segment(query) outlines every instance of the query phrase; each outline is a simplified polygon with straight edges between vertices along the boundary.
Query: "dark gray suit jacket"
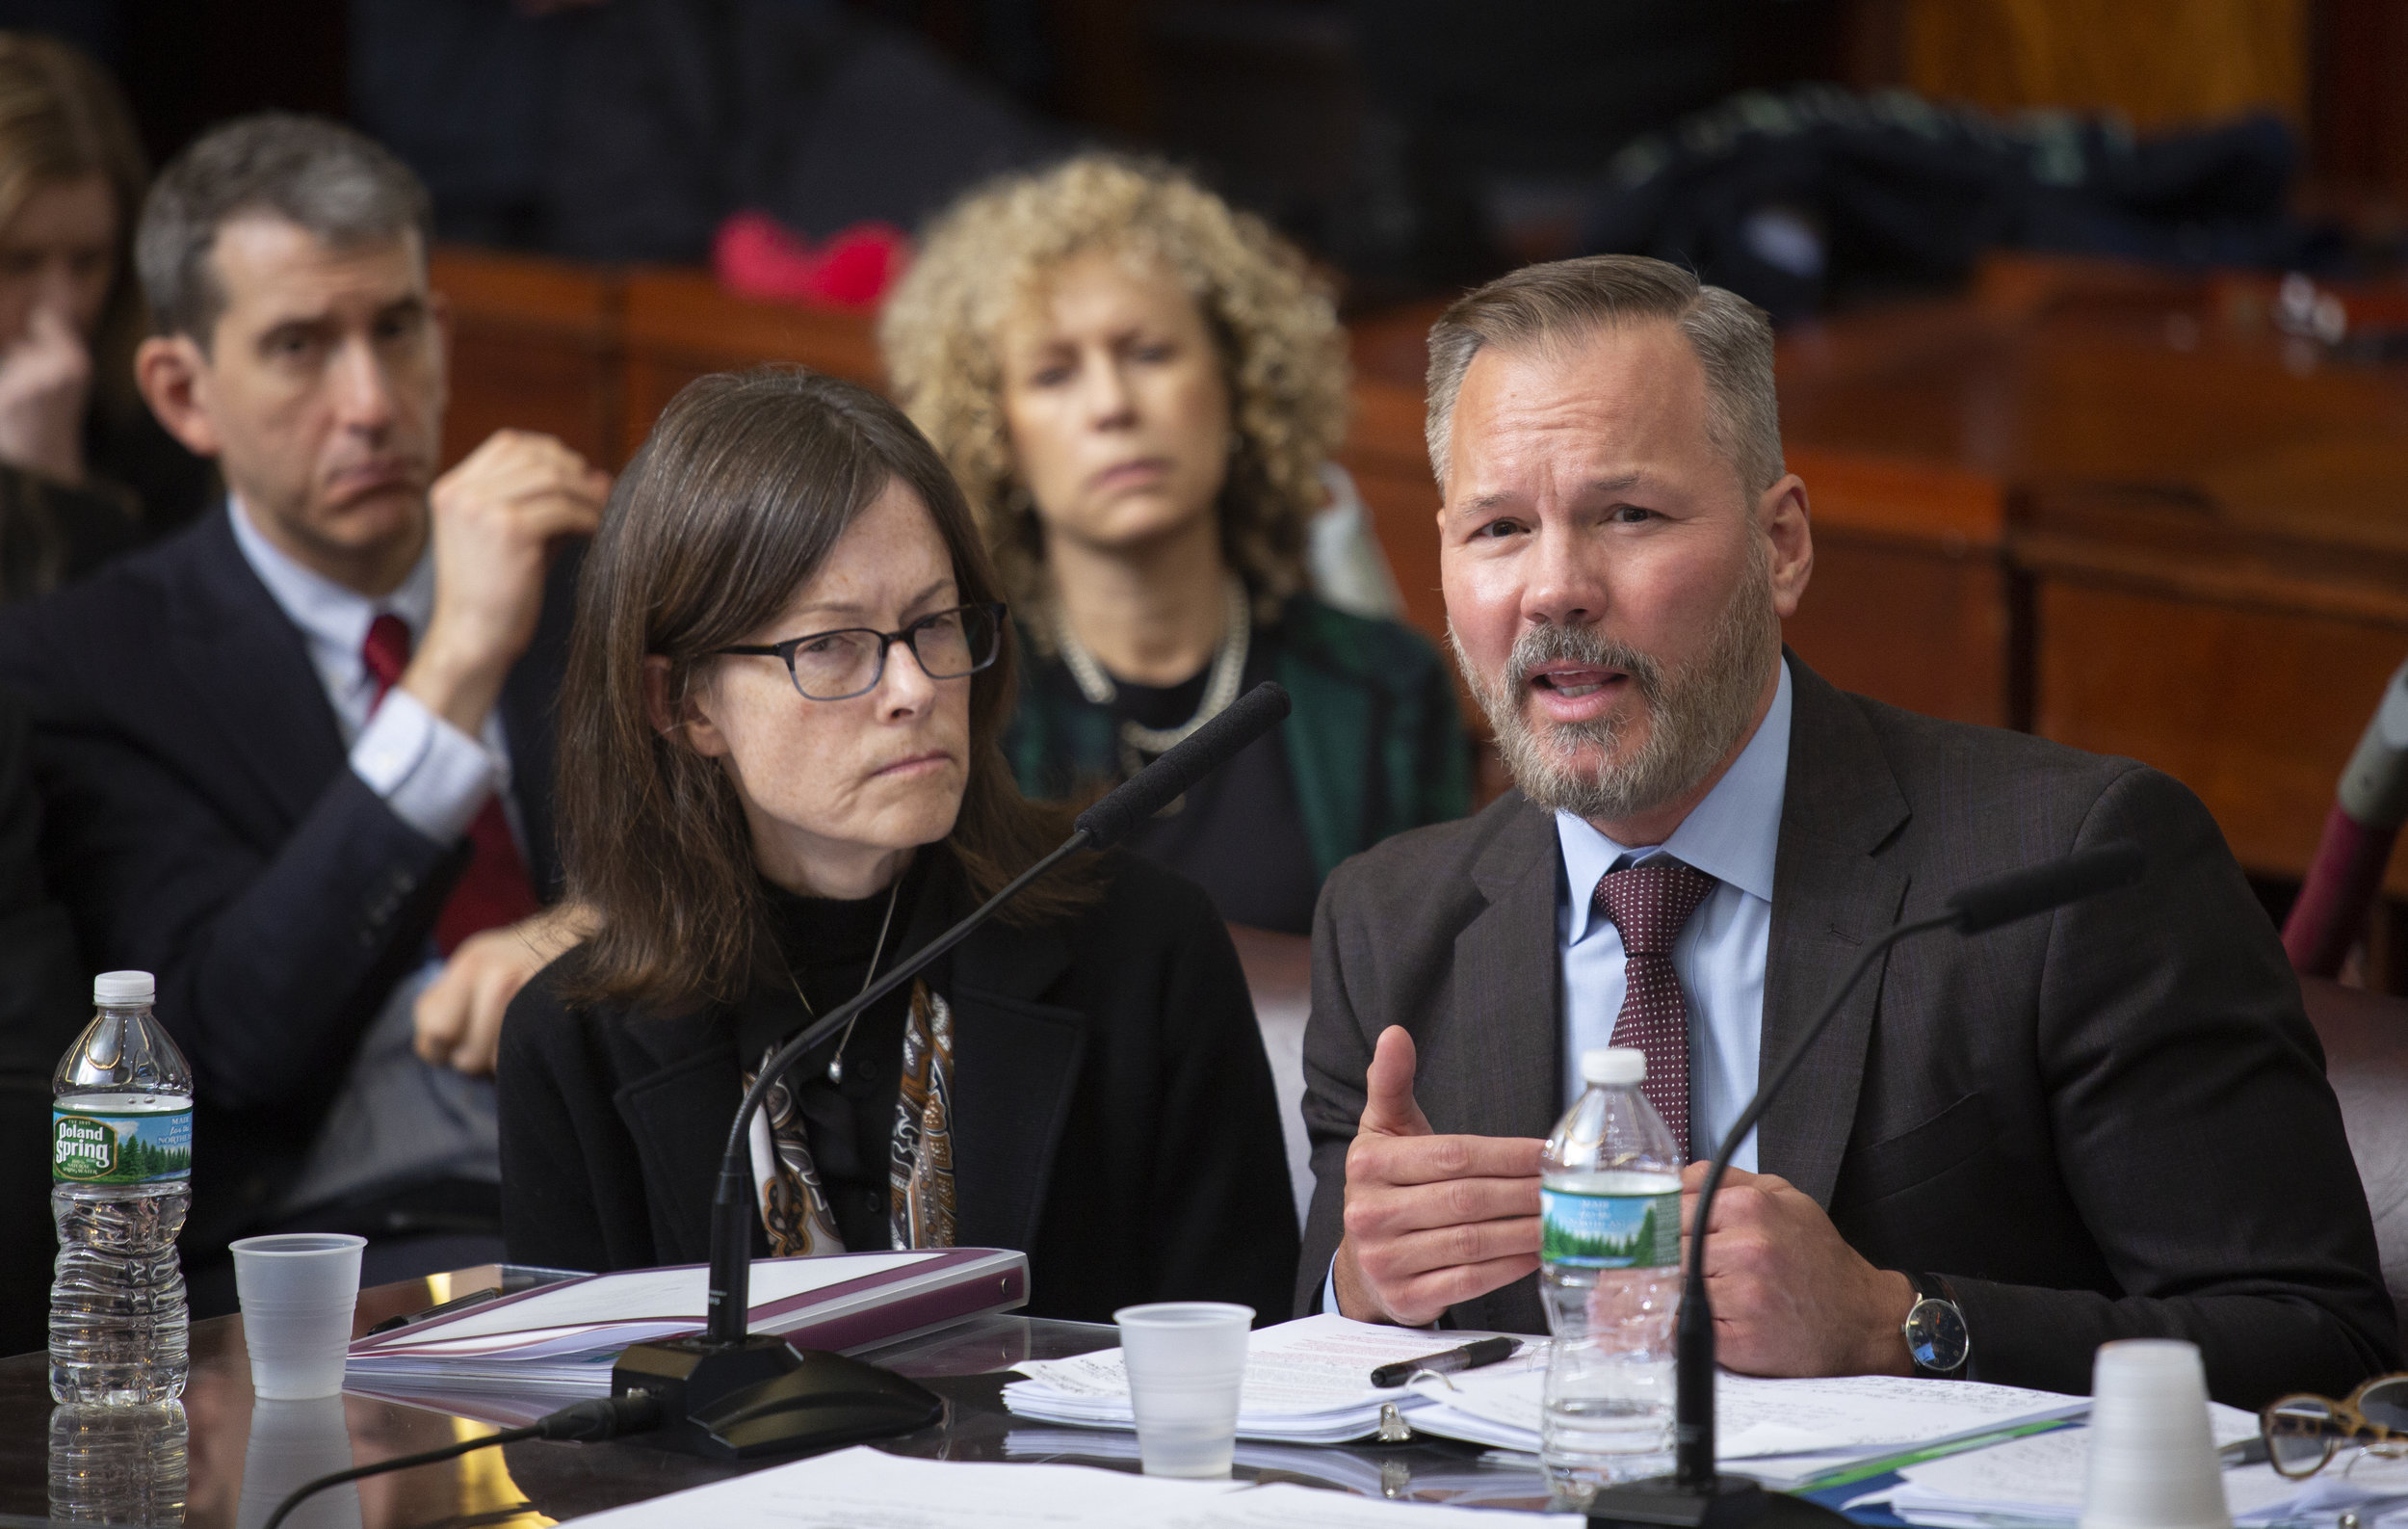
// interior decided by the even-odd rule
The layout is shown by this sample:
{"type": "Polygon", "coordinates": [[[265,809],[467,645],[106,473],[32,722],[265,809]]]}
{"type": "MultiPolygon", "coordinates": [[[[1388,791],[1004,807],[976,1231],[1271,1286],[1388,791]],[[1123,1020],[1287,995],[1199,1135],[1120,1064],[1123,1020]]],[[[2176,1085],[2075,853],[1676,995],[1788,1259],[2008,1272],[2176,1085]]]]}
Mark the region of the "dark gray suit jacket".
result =
{"type": "MultiPolygon", "coordinates": [[[[1762,1050],[1768,1068],[1832,992],[1864,943],[1898,919],[1932,914],[1963,884],[2115,839],[2138,839],[2152,857],[2145,884],[1971,938],[1940,933],[1897,947],[1869,974],[1763,1120],[1759,1163],[1822,1202],[1848,1242],[1876,1266],[1948,1276],[1972,1331],[1974,1378],[2085,1394],[2095,1347],[2109,1338],[2165,1334],[2198,1342],[2216,1399],[2254,1408],[2291,1388],[2338,1395],[2399,1356],[2366,1201],[2295,984],[2271,928],[2197,798],[2159,772],[2016,734],[1926,719],[1835,690],[1793,658],[1793,716],[1767,961],[1762,1050]]],[[[1401,834],[1338,868],[1317,912],[1304,1109],[1319,1180],[1302,1250],[1299,1309],[1312,1309],[1342,1231],[1345,1161],[1375,1037],[1389,1023],[1405,1025],[1419,1045],[1418,1100],[1437,1132],[1544,1137],[1563,1106],[1560,974],[1555,927],[1561,863],[1551,815],[1511,793],[1473,819],[1401,834]]],[[[1533,1276],[1450,1311],[1458,1327],[1544,1331],[1533,1276]]]]}

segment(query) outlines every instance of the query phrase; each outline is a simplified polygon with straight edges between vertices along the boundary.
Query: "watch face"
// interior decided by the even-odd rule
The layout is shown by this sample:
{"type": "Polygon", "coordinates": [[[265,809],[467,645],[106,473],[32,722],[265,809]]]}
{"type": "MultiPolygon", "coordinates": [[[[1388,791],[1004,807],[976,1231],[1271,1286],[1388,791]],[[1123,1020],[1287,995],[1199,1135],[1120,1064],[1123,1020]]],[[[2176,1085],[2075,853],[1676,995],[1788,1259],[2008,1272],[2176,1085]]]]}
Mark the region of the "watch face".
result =
{"type": "Polygon", "coordinates": [[[1925,1297],[1912,1308],[1904,1328],[1911,1356],[1920,1367],[1937,1371],[1952,1371],[1963,1365],[1969,1353],[1969,1336],[1960,1311],[1952,1303],[1925,1297]]]}

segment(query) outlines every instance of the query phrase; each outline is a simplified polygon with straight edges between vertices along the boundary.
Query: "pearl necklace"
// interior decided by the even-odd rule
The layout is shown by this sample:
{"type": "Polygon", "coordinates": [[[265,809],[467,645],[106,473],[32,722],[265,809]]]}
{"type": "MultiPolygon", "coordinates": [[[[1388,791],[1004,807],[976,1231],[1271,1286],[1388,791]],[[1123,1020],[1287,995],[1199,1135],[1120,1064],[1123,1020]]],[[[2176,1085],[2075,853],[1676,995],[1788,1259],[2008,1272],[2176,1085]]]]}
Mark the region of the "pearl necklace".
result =
{"type": "MultiPolygon", "coordinates": [[[[1126,764],[1130,756],[1158,756],[1183,741],[1236,700],[1242,683],[1250,644],[1250,604],[1243,581],[1231,574],[1225,585],[1225,624],[1197,710],[1189,720],[1173,728],[1151,728],[1124,719],[1118,728],[1126,764]]],[[[1057,614],[1055,625],[1056,644],[1084,697],[1093,705],[1110,706],[1117,697],[1117,687],[1096,659],[1080,644],[1067,621],[1057,614]]]]}

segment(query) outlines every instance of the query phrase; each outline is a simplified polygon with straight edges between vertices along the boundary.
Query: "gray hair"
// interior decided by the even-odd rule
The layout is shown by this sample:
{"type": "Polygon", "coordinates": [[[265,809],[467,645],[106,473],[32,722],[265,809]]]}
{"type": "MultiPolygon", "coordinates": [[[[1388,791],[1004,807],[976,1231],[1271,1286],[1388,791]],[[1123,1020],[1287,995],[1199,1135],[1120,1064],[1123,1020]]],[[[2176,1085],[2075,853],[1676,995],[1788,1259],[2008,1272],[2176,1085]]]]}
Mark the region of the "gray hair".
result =
{"type": "Polygon", "coordinates": [[[1455,400],[1468,366],[1483,347],[1525,348],[1638,322],[1661,320],[1676,323],[1696,353],[1705,377],[1710,441],[1732,462],[1743,490],[1752,496],[1774,484],[1785,473],[1774,380],[1772,329],[1767,312],[1727,289],[1702,284],[1693,274],[1661,260],[1630,254],[1605,254],[1528,266],[1488,283],[1451,304],[1429,332],[1425,439],[1442,490],[1449,472],[1449,441],[1455,400]]]}
{"type": "Polygon", "coordinates": [[[416,230],[423,246],[432,233],[432,200],[418,177],[394,155],[355,130],[325,118],[268,112],[237,119],[208,132],[186,148],[160,173],[144,202],[135,241],[135,261],[157,334],[188,334],[206,350],[226,298],[210,257],[222,224],[247,215],[269,214],[301,226],[333,249],[349,250],[416,230]]]}

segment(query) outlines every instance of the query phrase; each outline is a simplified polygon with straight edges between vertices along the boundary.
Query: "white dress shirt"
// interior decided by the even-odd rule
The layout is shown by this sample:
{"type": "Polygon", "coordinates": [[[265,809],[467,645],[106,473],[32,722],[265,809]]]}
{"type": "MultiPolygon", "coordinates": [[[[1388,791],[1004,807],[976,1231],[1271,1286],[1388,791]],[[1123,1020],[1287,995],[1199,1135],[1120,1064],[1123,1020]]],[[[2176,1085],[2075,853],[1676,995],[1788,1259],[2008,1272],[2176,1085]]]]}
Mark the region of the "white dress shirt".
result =
{"type": "Polygon", "coordinates": [[[379,615],[393,614],[408,624],[413,644],[423,638],[433,612],[434,577],[431,545],[399,588],[380,599],[372,599],[324,577],[286,555],[256,529],[238,499],[229,498],[228,512],[239,549],[277,604],[300,631],[349,749],[351,768],[406,823],[435,842],[447,844],[462,835],[489,797],[509,787],[508,753],[498,716],[488,716],[480,740],[471,738],[398,686],[378,706],[375,682],[362,657],[367,633],[379,615]]]}
{"type": "MultiPolygon", "coordinates": [[[[376,600],[330,581],[288,557],[256,529],[240,501],[229,496],[227,510],[238,547],[279,608],[299,630],[349,749],[349,767],[410,827],[440,845],[457,841],[496,791],[510,810],[508,751],[498,715],[488,716],[481,738],[471,738],[397,685],[380,705],[362,650],[371,622],[387,612],[407,621],[415,644],[433,613],[434,580],[431,548],[394,593],[376,600]]],[[[498,1119],[492,1083],[422,1062],[414,1052],[416,1000],[443,966],[431,941],[424,962],[390,993],[367,1031],[281,1212],[291,1214],[365,1195],[380,1188],[444,1178],[498,1180],[498,1119]]],[[[523,848],[524,836],[511,812],[511,826],[523,848]]]]}
{"type": "MultiPolygon", "coordinates": [[[[1660,846],[1623,847],[1570,812],[1556,814],[1562,872],[1558,882],[1557,930],[1564,1007],[1562,1018],[1565,1107],[1582,1093],[1578,1061],[1583,1050],[1609,1045],[1624,999],[1626,958],[1618,928],[1593,907],[1596,884],[1610,872],[1667,856],[1717,879],[1717,885],[1692,915],[1673,947],[1672,960],[1688,1010],[1693,1159],[1711,1155],[1757,1091],[1772,890],[1791,734],[1792,684],[1784,660],[1772,704],[1753,736],[1719,781],[1660,846]]],[[[1753,1172],[1758,1164],[1753,1131],[1734,1155],[1734,1165],[1753,1172]]]]}

